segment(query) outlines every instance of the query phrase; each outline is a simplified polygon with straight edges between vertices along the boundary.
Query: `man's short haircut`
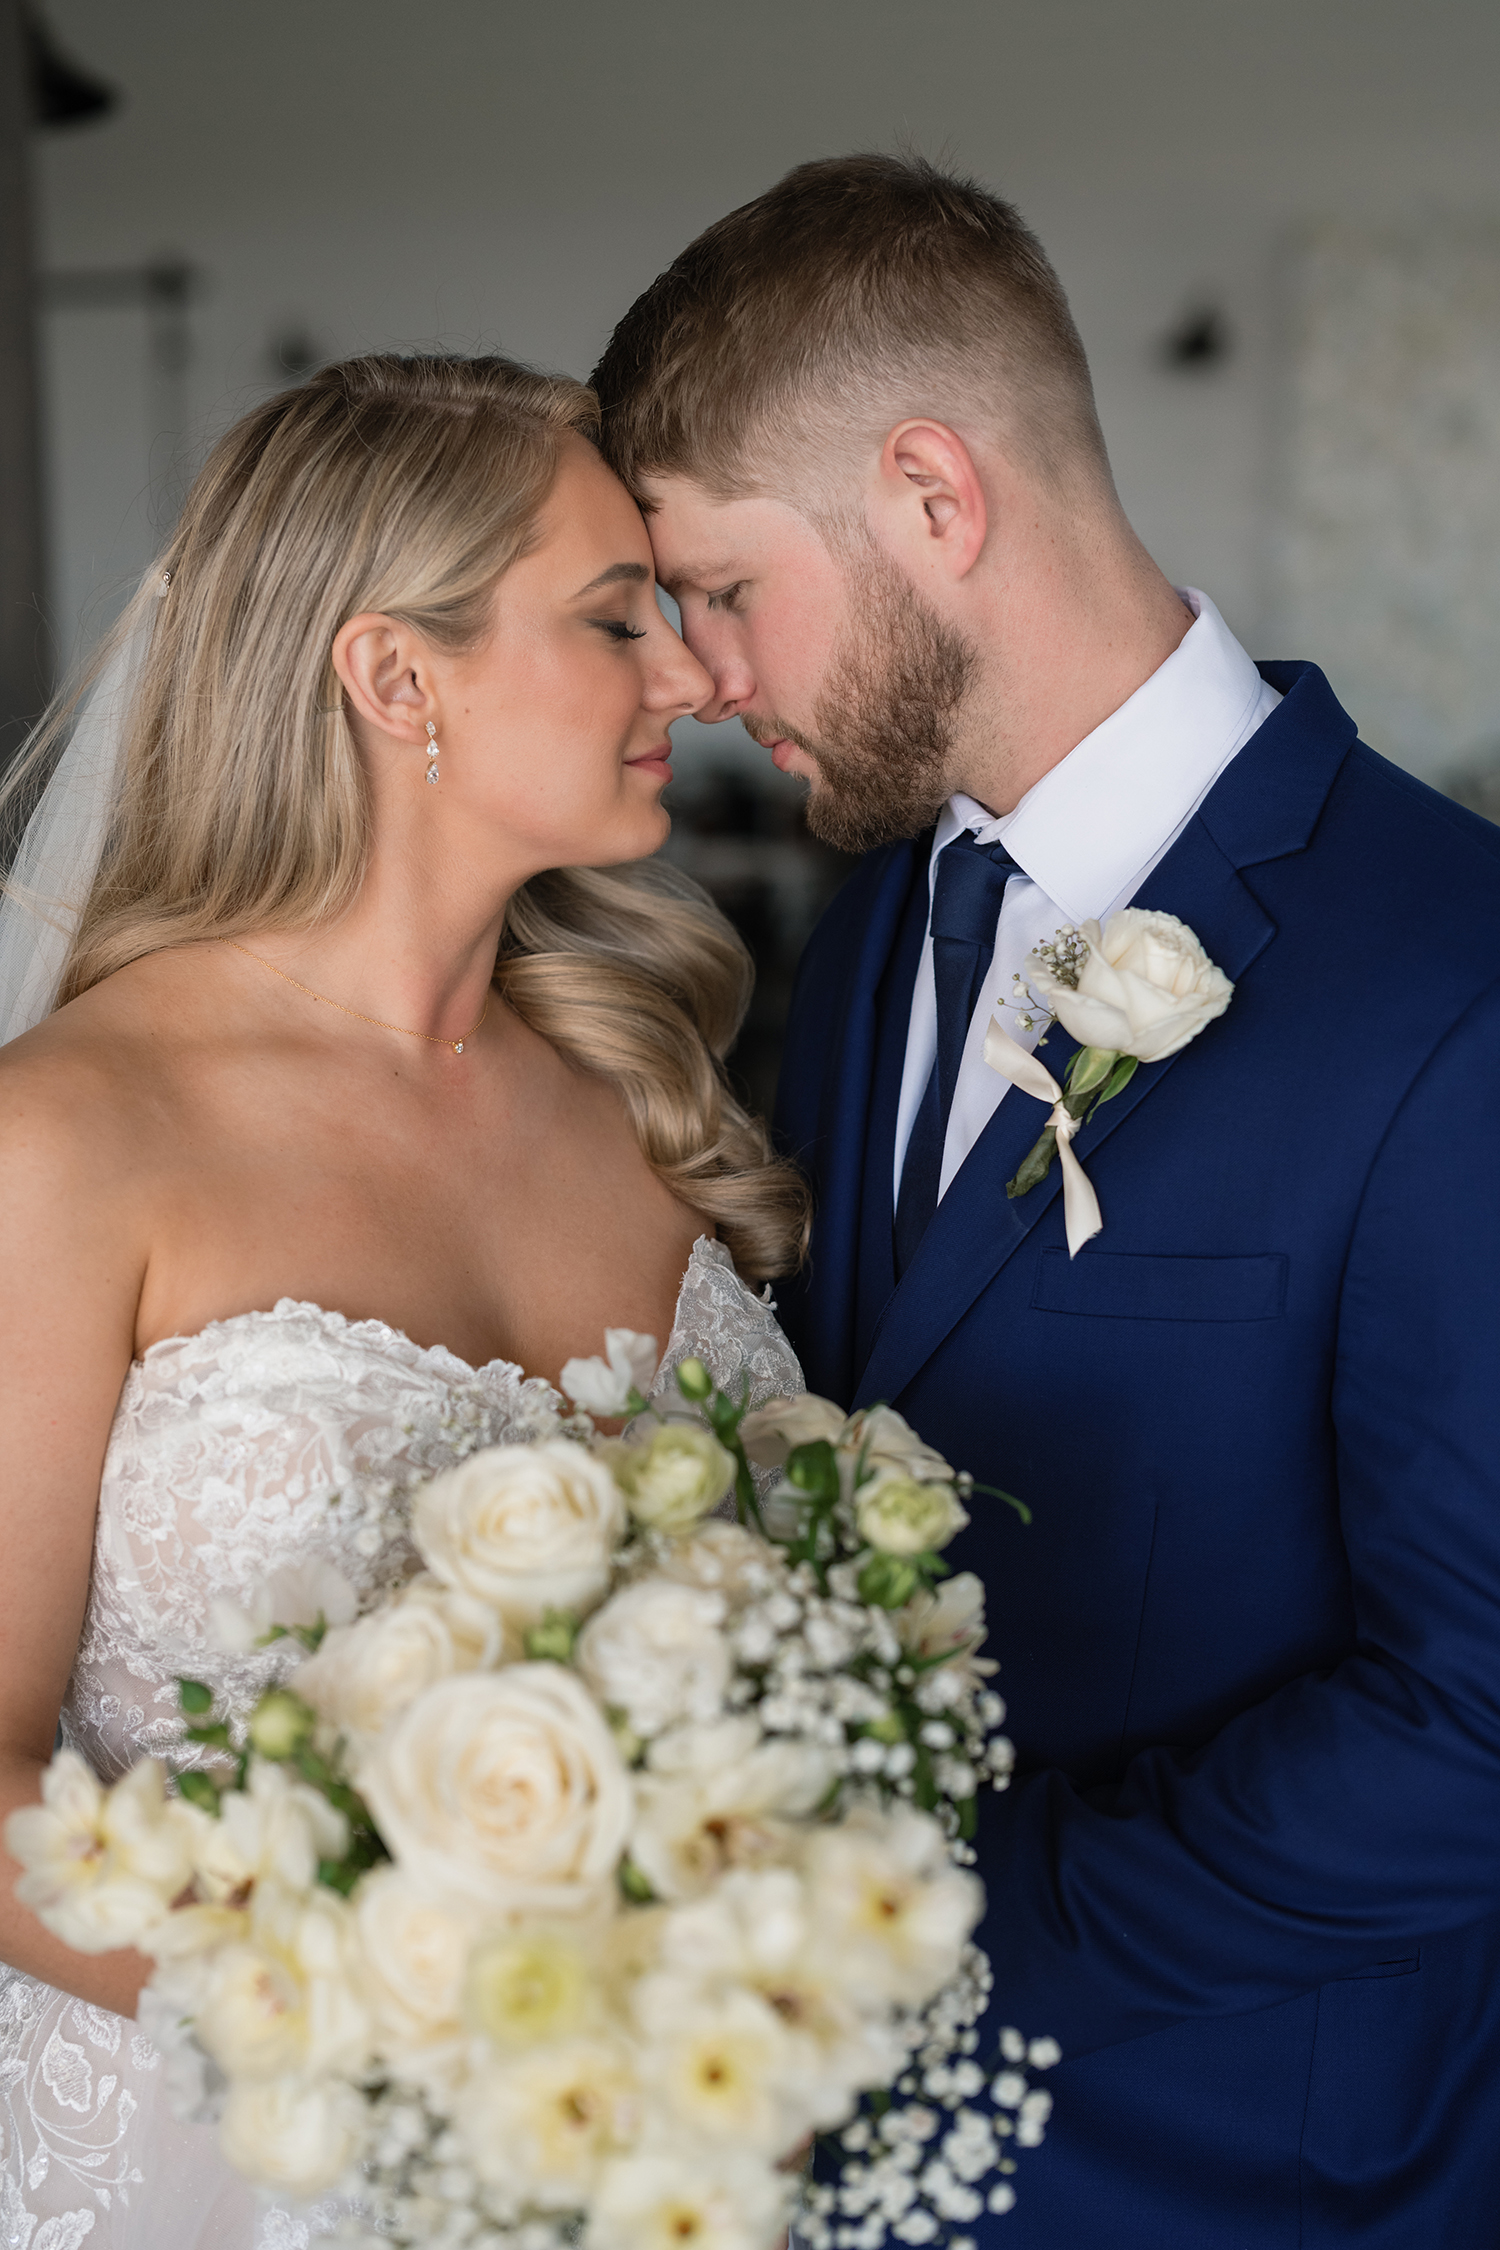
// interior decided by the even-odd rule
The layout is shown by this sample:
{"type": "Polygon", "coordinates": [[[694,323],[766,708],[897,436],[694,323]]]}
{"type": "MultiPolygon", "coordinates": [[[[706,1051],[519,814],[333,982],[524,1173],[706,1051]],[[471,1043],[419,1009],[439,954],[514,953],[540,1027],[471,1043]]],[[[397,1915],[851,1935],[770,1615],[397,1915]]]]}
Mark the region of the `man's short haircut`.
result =
{"type": "Polygon", "coordinates": [[[858,154],[806,163],[702,233],[640,297],[617,326],[591,381],[601,401],[604,455],[639,498],[651,478],[683,476],[723,500],[759,492],[838,512],[855,462],[901,418],[924,415],[988,437],[1052,485],[1110,482],[1086,357],[1063,290],[1041,246],[1015,209],[979,186],[914,157],[858,154]]]}

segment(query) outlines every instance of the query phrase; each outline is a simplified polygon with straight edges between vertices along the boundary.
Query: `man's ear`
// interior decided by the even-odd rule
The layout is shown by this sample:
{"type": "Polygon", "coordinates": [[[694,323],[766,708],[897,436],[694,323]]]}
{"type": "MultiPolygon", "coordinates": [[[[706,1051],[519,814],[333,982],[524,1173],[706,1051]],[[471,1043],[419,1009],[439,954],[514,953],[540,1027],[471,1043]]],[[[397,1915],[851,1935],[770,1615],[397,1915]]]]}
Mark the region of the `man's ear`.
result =
{"type": "Polygon", "coordinates": [[[361,613],[345,623],[333,642],[332,661],[353,713],[383,733],[409,745],[425,739],[425,721],[437,718],[427,650],[407,625],[380,613],[361,613]]]}
{"type": "Polygon", "coordinates": [[[933,575],[958,580],[971,570],[985,543],[988,513],[984,487],[966,443],[950,427],[924,417],[905,421],[892,428],[881,451],[872,515],[875,526],[902,557],[919,582],[933,575]]]}

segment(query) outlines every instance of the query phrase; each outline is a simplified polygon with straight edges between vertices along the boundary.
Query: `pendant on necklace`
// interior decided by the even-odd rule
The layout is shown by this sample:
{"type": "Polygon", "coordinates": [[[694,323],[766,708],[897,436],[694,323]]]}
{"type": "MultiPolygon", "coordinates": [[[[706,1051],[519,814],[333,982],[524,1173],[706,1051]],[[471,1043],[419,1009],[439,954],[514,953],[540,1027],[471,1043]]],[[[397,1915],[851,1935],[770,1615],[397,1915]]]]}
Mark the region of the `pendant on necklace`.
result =
{"type": "Polygon", "coordinates": [[[464,1042],[460,1040],[454,1043],[454,1049],[455,1055],[461,1055],[464,1050],[464,1042]]]}

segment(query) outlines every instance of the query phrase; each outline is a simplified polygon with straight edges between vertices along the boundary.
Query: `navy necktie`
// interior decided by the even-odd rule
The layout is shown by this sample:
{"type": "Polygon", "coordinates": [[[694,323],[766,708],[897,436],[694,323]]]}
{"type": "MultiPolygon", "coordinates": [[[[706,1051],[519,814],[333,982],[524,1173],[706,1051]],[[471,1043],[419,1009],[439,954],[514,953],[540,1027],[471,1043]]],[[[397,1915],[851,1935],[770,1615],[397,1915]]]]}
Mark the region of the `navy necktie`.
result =
{"type": "Polygon", "coordinates": [[[944,1143],[967,1034],[985,974],[993,958],[999,914],[1008,878],[1022,871],[1000,845],[982,846],[971,833],[950,841],[938,857],[934,881],[931,922],[937,1006],[937,1053],[907,1147],[895,1217],[895,1259],[898,1279],[909,1264],[937,1207],[944,1143]]]}

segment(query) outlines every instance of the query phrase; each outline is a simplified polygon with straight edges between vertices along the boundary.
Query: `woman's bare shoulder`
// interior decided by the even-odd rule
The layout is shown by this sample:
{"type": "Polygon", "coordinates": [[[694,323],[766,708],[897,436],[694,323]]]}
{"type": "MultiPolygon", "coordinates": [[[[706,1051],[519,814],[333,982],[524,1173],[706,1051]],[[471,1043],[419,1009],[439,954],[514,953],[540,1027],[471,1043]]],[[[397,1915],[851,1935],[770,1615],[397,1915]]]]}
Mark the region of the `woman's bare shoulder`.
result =
{"type": "Polygon", "coordinates": [[[88,1204],[118,1190],[122,1177],[148,1170],[159,1155],[164,1108],[179,1062],[179,1042],[172,1034],[170,979],[164,979],[152,961],[132,964],[0,1049],[0,1171],[4,1176],[3,1200],[13,1204],[17,1193],[68,1194],[88,1204]]]}

